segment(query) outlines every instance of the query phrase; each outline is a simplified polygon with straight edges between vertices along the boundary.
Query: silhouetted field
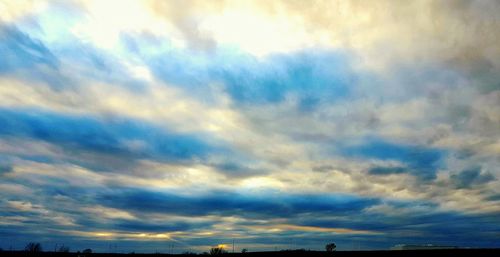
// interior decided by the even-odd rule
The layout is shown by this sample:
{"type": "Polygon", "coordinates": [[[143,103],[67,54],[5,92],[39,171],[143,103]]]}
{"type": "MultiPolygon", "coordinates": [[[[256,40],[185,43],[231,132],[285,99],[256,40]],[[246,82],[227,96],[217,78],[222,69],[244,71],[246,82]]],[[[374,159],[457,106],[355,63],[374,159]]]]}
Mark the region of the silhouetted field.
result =
{"type": "MultiPolygon", "coordinates": [[[[412,250],[390,251],[338,251],[331,253],[319,251],[288,251],[266,252],[229,253],[223,254],[221,256],[232,257],[258,257],[262,256],[283,257],[299,257],[303,256],[326,257],[392,257],[435,256],[471,257],[492,256],[500,256],[500,249],[447,249],[443,250],[412,250]]],[[[22,251],[6,251],[0,252],[0,256],[24,257],[31,256],[35,256],[46,257],[50,256],[63,257],[74,257],[83,256],[87,257],[91,256],[102,257],[134,256],[141,257],[170,256],[180,257],[185,256],[210,256],[212,255],[194,254],[163,254],[159,253],[153,254],[141,254],[95,253],[90,254],[72,253],[57,253],[51,252],[29,253],[22,251]]]]}

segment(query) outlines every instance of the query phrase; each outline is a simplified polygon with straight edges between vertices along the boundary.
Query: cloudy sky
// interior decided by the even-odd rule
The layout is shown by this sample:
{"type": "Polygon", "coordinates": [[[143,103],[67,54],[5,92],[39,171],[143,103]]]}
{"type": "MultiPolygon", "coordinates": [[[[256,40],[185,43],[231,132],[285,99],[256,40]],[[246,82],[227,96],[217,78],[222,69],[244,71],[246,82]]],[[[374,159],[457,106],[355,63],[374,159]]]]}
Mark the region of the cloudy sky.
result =
{"type": "Polygon", "coordinates": [[[131,0],[17,1],[1,0],[0,5],[0,248],[22,249],[28,241],[40,241],[46,250],[65,244],[75,251],[90,247],[96,251],[136,252],[207,251],[211,246],[235,243],[236,251],[301,248],[322,250],[327,242],[336,242],[339,250],[362,249],[386,249],[396,244],[432,244],[474,247],[500,247],[500,5],[498,1],[178,1],[131,0]]]}

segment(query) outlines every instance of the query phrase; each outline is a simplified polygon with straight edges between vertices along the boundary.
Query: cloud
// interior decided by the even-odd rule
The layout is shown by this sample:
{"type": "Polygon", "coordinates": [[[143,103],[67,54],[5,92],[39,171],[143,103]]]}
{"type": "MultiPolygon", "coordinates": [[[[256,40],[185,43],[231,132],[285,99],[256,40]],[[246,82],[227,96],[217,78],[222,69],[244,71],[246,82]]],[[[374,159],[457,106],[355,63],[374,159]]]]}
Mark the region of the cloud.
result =
{"type": "Polygon", "coordinates": [[[39,1],[35,2],[27,0],[22,0],[15,3],[7,2],[2,2],[2,7],[4,11],[0,16],[0,20],[6,23],[10,22],[14,22],[21,18],[28,16],[30,14],[39,12],[43,11],[46,5],[46,1],[39,1]]]}
{"type": "Polygon", "coordinates": [[[348,54],[328,50],[316,49],[310,49],[287,55],[272,55],[262,59],[257,59],[247,54],[229,51],[229,54],[207,54],[184,51],[169,51],[168,55],[150,56],[143,56],[154,74],[166,82],[175,85],[206,91],[209,84],[222,84],[225,90],[235,101],[252,104],[273,103],[283,101],[291,94],[296,95],[301,100],[302,106],[307,107],[322,99],[329,101],[333,101],[339,98],[346,97],[349,93],[351,84],[356,81],[357,75],[350,67],[348,54]]]}
{"type": "Polygon", "coordinates": [[[23,33],[14,26],[2,24],[0,22],[0,54],[2,58],[0,61],[0,74],[4,75],[17,74],[19,76],[34,80],[43,80],[55,82],[57,79],[55,75],[60,67],[60,63],[56,56],[39,40],[32,38],[27,34],[23,33]]]}
{"type": "Polygon", "coordinates": [[[249,177],[257,175],[261,175],[269,172],[269,170],[264,167],[260,167],[257,165],[252,165],[252,163],[246,164],[241,164],[234,162],[220,162],[222,163],[217,163],[211,164],[218,170],[216,171],[229,175],[227,176],[236,177],[249,177]]]}
{"type": "Polygon", "coordinates": [[[353,212],[359,211],[377,202],[375,199],[365,199],[352,196],[340,196],[288,195],[273,194],[266,196],[257,196],[247,195],[231,192],[214,192],[203,195],[193,196],[186,196],[170,193],[162,193],[150,191],[132,190],[125,190],[114,194],[105,194],[100,197],[100,203],[116,208],[126,209],[137,211],[160,213],[169,213],[173,214],[194,216],[199,215],[241,215],[243,212],[245,216],[254,217],[286,217],[296,215],[302,213],[329,213],[332,215],[344,215],[353,212]]]}
{"type": "MultiPolygon", "coordinates": [[[[359,156],[382,160],[393,160],[402,162],[408,166],[408,172],[424,180],[434,179],[436,176],[436,172],[440,165],[445,152],[439,149],[432,149],[414,145],[397,144],[380,140],[371,140],[373,141],[357,146],[347,147],[342,150],[343,154],[354,157],[359,156]]],[[[387,168],[383,169],[375,167],[375,168],[370,169],[370,173],[376,174],[387,173],[400,173],[404,171],[399,168],[387,168]]]]}
{"type": "Polygon", "coordinates": [[[395,3],[391,1],[379,1],[367,4],[359,1],[315,1],[306,3],[285,1],[261,2],[237,2],[217,1],[211,5],[198,1],[191,1],[182,4],[182,12],[175,12],[178,3],[164,3],[160,1],[152,1],[147,4],[158,18],[175,27],[180,34],[179,38],[194,49],[207,48],[213,50],[215,44],[219,49],[231,44],[259,57],[278,52],[292,52],[298,49],[313,47],[349,48],[362,54],[364,61],[374,68],[390,67],[391,63],[397,60],[412,61],[441,60],[453,66],[473,72],[478,63],[484,63],[498,69],[500,64],[496,60],[500,53],[496,43],[500,34],[493,32],[499,21],[496,13],[500,8],[496,1],[479,1],[461,2],[447,1],[436,3],[429,0],[410,4],[395,3]]]}
{"type": "Polygon", "coordinates": [[[68,151],[87,151],[109,155],[115,155],[121,158],[155,158],[165,160],[183,160],[194,158],[204,158],[212,150],[216,150],[195,137],[186,135],[171,134],[163,129],[156,128],[143,122],[121,119],[104,121],[91,117],[76,117],[44,112],[39,112],[32,110],[28,113],[23,111],[2,109],[0,113],[0,119],[4,125],[0,130],[0,134],[7,137],[26,137],[47,142],[61,146],[68,151]]]}
{"type": "Polygon", "coordinates": [[[490,233],[498,229],[495,213],[483,214],[466,214],[450,211],[442,211],[435,204],[415,201],[407,202],[400,202],[382,201],[384,202],[366,209],[360,214],[349,219],[333,218],[325,216],[313,219],[307,216],[301,217],[293,222],[308,226],[331,227],[343,227],[351,229],[363,229],[371,231],[385,231],[384,237],[393,238],[400,242],[423,241],[428,240],[436,242],[449,240],[449,236],[456,236],[455,244],[466,244],[467,241],[482,245],[481,241],[464,235],[463,231],[476,231],[479,236],[487,238],[491,240],[495,235],[490,233]],[[422,229],[415,229],[419,227],[422,229]],[[480,227],[481,229],[474,229],[480,227]]]}
{"type": "Polygon", "coordinates": [[[35,66],[38,64],[42,64],[55,69],[58,65],[57,58],[39,41],[31,38],[27,35],[21,32],[14,27],[10,27],[4,25],[0,27],[0,36],[2,39],[2,44],[0,48],[2,51],[1,53],[3,57],[0,66],[0,72],[5,73],[20,68],[30,68],[35,66]]]}
{"type": "Polygon", "coordinates": [[[492,195],[491,195],[487,197],[486,196],[486,200],[491,201],[500,201],[500,194],[496,194],[492,195]]]}
{"type": "Polygon", "coordinates": [[[495,178],[491,173],[483,171],[481,167],[477,166],[478,167],[474,167],[461,171],[460,173],[451,175],[450,179],[454,185],[458,189],[464,189],[473,187],[485,184],[495,180],[495,178]]]}
{"type": "Polygon", "coordinates": [[[444,60],[468,67],[473,67],[474,59],[481,59],[499,65],[492,56],[496,56],[500,53],[494,43],[499,37],[498,33],[489,33],[499,22],[498,18],[494,13],[500,9],[500,5],[494,1],[480,1],[462,2],[446,1],[438,3],[427,1],[409,4],[395,3],[391,1],[379,1],[368,4],[358,1],[315,1],[311,3],[290,2],[284,1],[269,4],[279,10],[283,7],[290,16],[290,12],[303,19],[308,29],[313,32],[322,33],[330,39],[330,43],[337,46],[354,48],[362,52],[375,63],[388,62],[396,60],[408,60],[415,58],[422,60],[444,60]],[[467,17],[468,22],[463,18],[467,17]]]}
{"type": "Polygon", "coordinates": [[[400,174],[406,172],[406,169],[403,167],[372,167],[374,168],[370,168],[368,172],[371,174],[376,175],[381,175],[396,174],[400,174]]]}
{"type": "Polygon", "coordinates": [[[14,168],[10,165],[2,163],[0,163],[0,176],[1,176],[7,173],[12,171],[13,169],[14,168]]]}
{"type": "Polygon", "coordinates": [[[211,223],[206,223],[184,222],[174,221],[171,223],[160,223],[154,222],[154,223],[139,221],[128,221],[119,221],[112,225],[113,228],[126,231],[151,232],[163,232],[182,231],[186,231],[191,230],[195,228],[197,229],[210,227],[211,223]]]}

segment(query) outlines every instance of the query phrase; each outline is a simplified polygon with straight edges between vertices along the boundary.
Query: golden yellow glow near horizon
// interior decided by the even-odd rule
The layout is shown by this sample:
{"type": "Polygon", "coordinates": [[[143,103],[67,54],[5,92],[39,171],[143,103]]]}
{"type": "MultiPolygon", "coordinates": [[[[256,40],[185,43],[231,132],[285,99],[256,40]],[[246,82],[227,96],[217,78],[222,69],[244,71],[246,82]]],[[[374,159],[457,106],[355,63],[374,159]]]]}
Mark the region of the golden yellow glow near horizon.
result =
{"type": "Polygon", "coordinates": [[[226,244],[218,244],[217,246],[218,248],[227,249],[229,246],[226,244]]]}

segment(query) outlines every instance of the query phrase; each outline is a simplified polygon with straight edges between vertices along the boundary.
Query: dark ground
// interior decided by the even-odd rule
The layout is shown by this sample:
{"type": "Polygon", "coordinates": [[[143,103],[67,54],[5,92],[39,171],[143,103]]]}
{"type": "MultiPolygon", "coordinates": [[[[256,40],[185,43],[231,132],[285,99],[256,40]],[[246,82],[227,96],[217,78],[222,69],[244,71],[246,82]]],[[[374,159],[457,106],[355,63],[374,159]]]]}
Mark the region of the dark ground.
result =
{"type": "MultiPolygon", "coordinates": [[[[392,257],[435,256],[472,257],[493,256],[497,257],[500,256],[500,249],[447,249],[445,250],[413,250],[391,251],[337,251],[332,253],[316,251],[289,251],[265,252],[231,253],[223,254],[223,256],[230,257],[258,257],[262,256],[281,257],[299,257],[303,256],[324,257],[392,257]]],[[[33,256],[50,257],[48,256],[65,257],[91,256],[102,257],[123,257],[127,256],[148,257],[165,256],[163,257],[202,256],[210,256],[208,255],[204,255],[162,254],[119,254],[97,253],[90,254],[66,253],[42,252],[34,254],[30,254],[26,252],[18,251],[5,251],[0,252],[0,256],[24,257],[33,256]]]]}

